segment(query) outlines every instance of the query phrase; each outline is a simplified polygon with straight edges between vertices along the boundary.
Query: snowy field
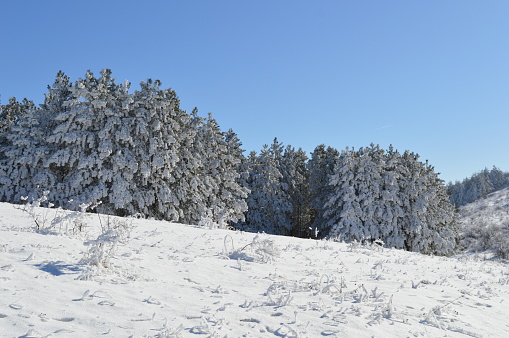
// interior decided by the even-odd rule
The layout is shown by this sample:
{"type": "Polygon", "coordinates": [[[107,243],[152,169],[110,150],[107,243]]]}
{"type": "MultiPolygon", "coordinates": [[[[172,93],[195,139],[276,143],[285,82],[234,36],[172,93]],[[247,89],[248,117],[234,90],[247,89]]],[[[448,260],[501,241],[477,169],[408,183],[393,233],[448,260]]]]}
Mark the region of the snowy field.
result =
{"type": "MultiPolygon", "coordinates": [[[[35,231],[34,218],[18,206],[2,203],[0,207],[0,337],[195,337],[466,337],[509,337],[509,264],[482,254],[464,255],[452,258],[433,257],[396,250],[329,242],[210,229],[157,221],[116,219],[89,213],[84,220],[65,219],[51,229],[61,233],[35,231]],[[110,252],[116,237],[108,237],[110,242],[94,241],[107,223],[119,225],[132,225],[131,235],[110,252]],[[81,233],[69,234],[75,227],[81,227],[81,233]],[[98,256],[106,264],[93,265],[98,256]]],[[[47,228],[55,217],[55,210],[34,209],[39,226],[47,228]]]]}

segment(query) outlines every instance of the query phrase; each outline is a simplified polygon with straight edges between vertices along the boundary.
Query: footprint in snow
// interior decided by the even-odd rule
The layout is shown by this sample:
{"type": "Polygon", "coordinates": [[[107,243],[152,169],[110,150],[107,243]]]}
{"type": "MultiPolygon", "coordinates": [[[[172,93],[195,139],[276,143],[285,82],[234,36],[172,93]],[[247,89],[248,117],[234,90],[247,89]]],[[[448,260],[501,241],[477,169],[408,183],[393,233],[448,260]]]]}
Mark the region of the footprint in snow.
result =
{"type": "Polygon", "coordinates": [[[79,299],[73,299],[73,301],[84,301],[89,299],[93,297],[91,296],[90,295],[90,290],[86,290],[83,294],[83,296],[79,299]]]}
{"type": "Polygon", "coordinates": [[[5,265],[1,267],[0,266],[0,270],[5,271],[14,272],[15,270],[12,264],[7,264],[9,265],[5,265]]]}
{"type": "Polygon", "coordinates": [[[66,329],[60,329],[53,332],[54,333],[56,334],[61,333],[74,333],[74,331],[66,329]]]}
{"type": "Polygon", "coordinates": [[[55,318],[53,319],[61,322],[71,322],[75,320],[75,318],[71,317],[63,317],[61,318],[55,318]]]}
{"type": "Polygon", "coordinates": [[[161,302],[158,300],[149,296],[150,297],[142,301],[147,303],[149,304],[160,305],[161,305],[161,302]]]}
{"type": "Polygon", "coordinates": [[[43,336],[38,332],[32,329],[31,328],[28,332],[18,338],[38,338],[43,336]]]}

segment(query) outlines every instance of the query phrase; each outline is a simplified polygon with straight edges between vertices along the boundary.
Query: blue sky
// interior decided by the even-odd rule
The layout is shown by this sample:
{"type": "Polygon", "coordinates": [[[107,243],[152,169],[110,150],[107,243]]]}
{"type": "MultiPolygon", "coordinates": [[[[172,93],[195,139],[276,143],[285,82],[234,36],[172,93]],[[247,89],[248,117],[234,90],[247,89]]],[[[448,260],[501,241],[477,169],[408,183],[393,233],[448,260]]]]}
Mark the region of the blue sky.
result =
{"type": "Polygon", "coordinates": [[[367,146],[372,142],[386,148],[391,144],[400,151],[411,150],[430,162],[446,181],[460,180],[486,167],[496,166],[509,172],[509,19],[509,1],[440,1],[264,1],[125,1],[0,1],[0,96],[3,104],[10,96],[25,97],[41,104],[47,85],[52,84],[57,70],[62,70],[74,80],[85,75],[87,68],[98,74],[101,68],[111,68],[118,83],[128,79],[136,89],[139,82],[148,78],[160,79],[165,87],[174,88],[181,100],[181,107],[190,110],[196,106],[203,116],[211,111],[224,130],[231,128],[238,134],[246,150],[258,150],[276,137],[285,144],[311,151],[321,143],[338,148],[367,146]]]}

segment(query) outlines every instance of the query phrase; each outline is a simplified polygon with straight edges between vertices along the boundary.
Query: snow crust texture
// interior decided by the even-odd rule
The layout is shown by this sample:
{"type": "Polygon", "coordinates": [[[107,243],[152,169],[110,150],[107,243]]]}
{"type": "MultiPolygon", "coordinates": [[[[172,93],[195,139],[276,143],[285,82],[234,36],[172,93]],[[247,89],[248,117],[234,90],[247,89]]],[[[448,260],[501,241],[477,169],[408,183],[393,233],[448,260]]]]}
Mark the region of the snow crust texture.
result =
{"type": "MultiPolygon", "coordinates": [[[[372,245],[368,246],[203,228],[159,221],[127,219],[87,214],[80,233],[36,232],[33,218],[17,206],[0,202],[0,337],[195,337],[507,337],[509,332],[509,264],[502,260],[492,260],[484,254],[461,255],[449,258],[429,256],[372,245]],[[82,259],[90,254],[90,246],[110,243],[107,266],[82,259]],[[114,229],[123,236],[120,241],[111,235],[114,229]],[[108,229],[109,238],[104,231],[106,223],[117,225],[108,229]],[[130,227],[118,227],[126,222],[130,227]]],[[[45,213],[50,220],[55,210],[41,209],[37,212],[45,213]]]]}

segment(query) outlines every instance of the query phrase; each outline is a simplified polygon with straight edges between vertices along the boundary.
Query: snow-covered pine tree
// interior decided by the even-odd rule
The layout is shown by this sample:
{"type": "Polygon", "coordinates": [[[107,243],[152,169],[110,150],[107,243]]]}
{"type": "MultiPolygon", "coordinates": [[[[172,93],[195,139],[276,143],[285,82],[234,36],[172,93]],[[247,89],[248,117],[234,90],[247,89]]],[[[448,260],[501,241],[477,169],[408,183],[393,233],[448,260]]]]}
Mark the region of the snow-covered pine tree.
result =
{"type": "Polygon", "coordinates": [[[463,182],[458,181],[454,182],[455,183],[449,182],[447,185],[447,189],[450,196],[450,200],[453,205],[458,206],[462,205],[462,200],[464,193],[464,187],[462,183],[463,182]]]}
{"type": "Polygon", "coordinates": [[[199,176],[203,183],[204,189],[199,190],[202,195],[203,209],[201,217],[213,222],[222,228],[225,228],[231,223],[244,220],[244,213],[247,209],[246,200],[247,194],[247,190],[237,182],[239,178],[238,167],[242,160],[233,153],[230,153],[229,144],[226,142],[225,135],[220,129],[215,119],[209,114],[207,119],[198,128],[195,140],[195,145],[196,153],[200,156],[202,165],[200,169],[199,176]]]}
{"type": "Polygon", "coordinates": [[[309,188],[309,172],[307,168],[307,163],[308,159],[306,153],[300,148],[296,151],[292,146],[288,145],[285,149],[281,162],[281,167],[282,181],[287,187],[287,192],[291,206],[292,211],[289,216],[291,220],[292,228],[291,232],[293,236],[308,238],[311,236],[310,226],[311,220],[309,188]]]}
{"type": "Polygon", "coordinates": [[[0,196],[2,200],[15,201],[37,190],[50,190],[49,199],[64,207],[74,207],[67,202],[72,199],[75,207],[80,203],[102,200],[101,211],[123,215],[141,213],[145,216],[197,224],[208,209],[213,211],[214,221],[226,223],[241,220],[246,207],[245,199],[247,190],[239,184],[243,180],[238,173],[242,158],[239,139],[233,133],[223,134],[212,117],[207,120],[181,110],[175,92],[170,89],[160,89],[160,81],[147,80],[133,95],[128,93],[130,84],[117,85],[109,70],[103,70],[97,79],[89,70],[84,78],[77,80],[73,87],[68,78],[60,71],[53,86],[49,90],[44,104],[32,114],[24,115],[6,136],[10,146],[1,148],[6,154],[0,165],[0,196]]]}
{"type": "Polygon", "coordinates": [[[247,197],[250,191],[244,184],[247,174],[244,163],[246,161],[242,147],[242,143],[232,129],[230,129],[225,133],[223,133],[223,139],[226,145],[226,152],[224,157],[225,175],[223,183],[225,194],[225,202],[230,208],[230,216],[228,220],[229,224],[234,224],[245,221],[245,213],[247,210],[247,197]]]}
{"type": "Polygon", "coordinates": [[[256,157],[253,152],[249,158],[250,166],[249,188],[251,192],[247,198],[248,210],[246,214],[246,226],[248,230],[258,232],[264,232],[273,234],[286,235],[290,233],[291,229],[291,221],[288,216],[291,211],[291,205],[287,194],[287,190],[282,181],[282,175],[280,169],[280,161],[282,157],[282,145],[275,139],[271,146],[264,145],[261,153],[256,157]]]}
{"type": "Polygon", "coordinates": [[[362,209],[358,199],[356,188],[356,177],[359,160],[358,153],[353,150],[347,149],[342,151],[335,164],[333,173],[330,178],[329,183],[331,187],[330,194],[324,205],[324,221],[318,229],[322,235],[347,241],[359,240],[363,239],[364,227],[362,209]]]}
{"type": "Polygon", "coordinates": [[[18,102],[15,97],[11,97],[6,105],[0,105],[0,201],[7,200],[4,194],[8,194],[10,195],[12,190],[9,188],[10,182],[9,176],[13,169],[11,165],[14,159],[9,160],[6,154],[7,151],[17,150],[17,146],[13,148],[11,138],[18,136],[16,131],[10,130],[14,127],[26,124],[27,122],[22,120],[26,115],[30,115],[27,120],[31,120],[36,111],[35,105],[30,101],[25,98],[22,102],[18,102]],[[1,190],[7,190],[2,194],[1,190]],[[3,167],[1,162],[5,162],[3,167]]]}
{"type": "Polygon", "coordinates": [[[203,169],[203,165],[201,155],[204,150],[200,148],[204,145],[197,142],[197,137],[198,130],[205,120],[198,115],[198,110],[195,108],[190,115],[183,116],[184,124],[180,136],[179,159],[176,164],[175,173],[175,180],[171,185],[177,197],[178,201],[176,205],[178,214],[178,221],[187,224],[198,224],[206,211],[204,196],[206,196],[206,188],[202,177],[203,169]]]}
{"type": "Polygon", "coordinates": [[[448,255],[454,252],[457,240],[457,232],[453,207],[449,202],[445,187],[432,166],[420,162],[418,155],[407,151],[402,156],[391,147],[386,154],[377,146],[372,145],[356,152],[348,149],[342,152],[336,164],[330,183],[333,189],[326,204],[325,219],[323,232],[329,231],[329,237],[337,238],[347,241],[372,241],[380,238],[388,246],[430,254],[448,255]]]}
{"type": "Polygon", "coordinates": [[[509,174],[504,172],[495,166],[491,169],[488,174],[488,178],[492,186],[494,192],[505,188],[509,185],[509,174]]]}
{"type": "Polygon", "coordinates": [[[439,178],[439,174],[435,172],[434,167],[428,164],[426,160],[425,169],[428,189],[430,190],[429,195],[434,196],[428,200],[426,216],[426,223],[431,233],[431,239],[426,242],[427,246],[422,246],[420,253],[450,256],[456,252],[459,242],[459,228],[455,212],[454,207],[450,202],[448,193],[443,180],[439,178]]]}
{"type": "Polygon", "coordinates": [[[225,134],[225,139],[228,149],[228,153],[232,155],[238,162],[235,167],[237,172],[239,175],[237,182],[240,186],[244,187],[244,190],[249,193],[247,186],[247,181],[249,174],[246,157],[244,155],[244,150],[241,148],[242,144],[236,133],[230,128],[225,134]]]}
{"type": "MultiPolygon", "coordinates": [[[[0,153],[0,201],[4,201],[14,203],[20,203],[22,197],[34,197],[38,195],[34,192],[36,185],[32,178],[40,172],[40,163],[38,163],[33,151],[35,146],[43,139],[39,137],[38,121],[35,113],[22,114],[17,122],[8,122],[4,123],[5,129],[2,135],[2,143],[0,153]]],[[[8,110],[4,108],[4,113],[10,114],[8,110]]]]}
{"type": "Polygon", "coordinates": [[[279,180],[279,188],[276,192],[277,199],[274,199],[275,208],[273,215],[274,223],[276,227],[277,233],[284,235],[288,235],[291,233],[292,225],[291,221],[292,205],[289,194],[290,192],[290,186],[285,180],[283,173],[284,169],[284,145],[275,138],[273,142],[270,146],[270,153],[272,154],[277,170],[280,174],[279,180]]]}
{"type": "Polygon", "coordinates": [[[325,222],[324,213],[326,210],[325,206],[332,191],[333,187],[328,184],[334,172],[334,167],[340,153],[334,148],[323,145],[324,144],[317,146],[311,154],[311,158],[308,163],[309,179],[309,187],[311,215],[311,226],[313,234],[318,230],[322,235],[326,236],[330,229],[325,227],[325,222]]]}
{"type": "Polygon", "coordinates": [[[381,200],[379,204],[380,212],[377,216],[379,227],[379,235],[387,247],[404,248],[404,238],[402,232],[403,227],[401,224],[404,213],[399,193],[399,186],[398,182],[400,178],[398,171],[398,166],[400,162],[400,155],[391,145],[384,156],[384,169],[381,176],[381,200]]]}
{"type": "Polygon", "coordinates": [[[485,169],[472,175],[472,176],[461,181],[456,181],[454,184],[450,182],[447,186],[450,195],[450,199],[453,204],[457,206],[460,206],[468,204],[485,197],[492,192],[497,191],[509,186],[509,174],[502,171],[498,168],[494,166],[491,170],[485,169]]]}
{"type": "Polygon", "coordinates": [[[468,201],[473,201],[485,198],[488,194],[494,190],[492,185],[489,179],[489,170],[486,168],[480,172],[475,175],[470,179],[466,185],[465,192],[465,199],[468,201]]]}
{"type": "Polygon", "coordinates": [[[8,103],[4,105],[0,105],[0,159],[3,158],[2,153],[5,148],[8,144],[7,135],[10,131],[10,127],[19,123],[22,117],[27,114],[33,114],[36,109],[34,103],[28,99],[24,98],[21,102],[17,101],[16,97],[10,97],[8,103]]]}
{"type": "Polygon", "coordinates": [[[5,152],[6,158],[2,161],[0,179],[0,189],[1,199],[14,203],[19,203],[22,196],[31,199],[37,199],[43,190],[49,190],[55,192],[58,188],[60,177],[59,173],[53,173],[45,164],[46,160],[53,150],[51,145],[47,141],[48,134],[58,123],[54,117],[67,110],[63,105],[71,96],[71,84],[68,77],[61,71],[57,74],[54,84],[48,87],[48,92],[45,96],[45,100],[39,109],[34,110],[29,114],[24,114],[16,125],[11,128],[11,132],[6,135],[10,143],[5,152]]]}
{"type": "Polygon", "coordinates": [[[327,205],[330,209],[324,214],[330,216],[326,224],[330,229],[331,236],[350,241],[372,241],[383,238],[384,225],[383,221],[384,207],[382,197],[382,179],[385,163],[382,150],[372,143],[369,148],[360,148],[357,152],[348,150],[342,153],[336,167],[331,183],[335,188],[327,205]]]}
{"type": "Polygon", "coordinates": [[[131,178],[130,189],[132,196],[129,213],[139,212],[148,217],[175,221],[179,220],[179,197],[174,185],[177,180],[177,164],[180,159],[181,143],[186,136],[184,131],[188,118],[188,114],[180,109],[180,103],[175,92],[171,89],[160,89],[161,81],[149,79],[140,83],[140,90],[134,91],[131,115],[125,119],[121,131],[120,138],[125,142],[122,152],[122,165],[131,178]]]}
{"type": "Polygon", "coordinates": [[[361,218],[364,224],[364,230],[361,236],[356,239],[362,241],[366,240],[373,241],[379,239],[383,240],[381,230],[383,224],[381,219],[384,207],[382,197],[382,178],[385,164],[384,153],[378,145],[371,144],[369,148],[360,148],[358,152],[358,166],[355,181],[357,200],[363,212],[361,218]]]}
{"type": "Polygon", "coordinates": [[[127,190],[129,178],[125,178],[118,158],[123,148],[119,138],[123,123],[123,117],[128,114],[130,97],[128,93],[129,85],[117,85],[111,75],[111,71],[106,69],[101,71],[101,78],[95,78],[92,72],[88,71],[84,79],[79,79],[71,89],[72,97],[63,104],[68,110],[57,115],[55,119],[58,123],[47,138],[47,143],[53,151],[44,165],[59,173],[59,189],[51,193],[51,199],[63,205],[71,199],[77,204],[102,201],[102,212],[112,213],[124,207],[129,194],[127,190]]]}
{"type": "Polygon", "coordinates": [[[399,193],[404,212],[404,216],[401,222],[402,228],[401,232],[404,236],[404,245],[406,250],[429,254],[446,255],[452,254],[456,248],[457,236],[456,225],[454,217],[454,208],[450,203],[442,180],[440,180],[432,167],[419,161],[419,156],[414,153],[407,151],[400,157],[399,174],[399,193]]]}
{"type": "Polygon", "coordinates": [[[249,210],[257,208],[257,199],[252,196],[253,192],[253,188],[255,183],[255,170],[257,170],[258,164],[258,155],[255,151],[251,151],[247,157],[245,157],[243,163],[241,163],[240,170],[241,176],[239,177],[240,185],[244,187],[248,192],[246,203],[248,208],[244,215],[244,220],[233,224],[234,228],[247,231],[255,231],[253,227],[249,225],[250,221],[250,217],[253,218],[258,217],[256,213],[251,213],[248,215],[249,210]]]}

